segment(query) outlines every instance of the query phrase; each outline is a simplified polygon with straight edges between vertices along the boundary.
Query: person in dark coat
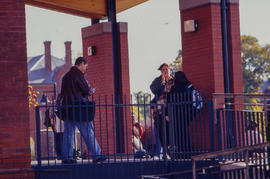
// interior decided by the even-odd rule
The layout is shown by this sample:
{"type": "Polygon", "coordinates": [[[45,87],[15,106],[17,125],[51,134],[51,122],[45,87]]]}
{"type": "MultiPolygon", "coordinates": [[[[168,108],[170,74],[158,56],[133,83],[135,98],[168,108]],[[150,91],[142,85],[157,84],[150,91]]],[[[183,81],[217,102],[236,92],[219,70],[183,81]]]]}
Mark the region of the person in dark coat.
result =
{"type": "Polygon", "coordinates": [[[161,75],[159,77],[155,78],[151,85],[150,84],[150,88],[152,92],[155,96],[153,100],[152,99],[152,104],[158,104],[153,106],[152,107],[155,125],[156,136],[157,146],[158,146],[159,141],[160,141],[163,148],[169,146],[169,123],[168,119],[167,102],[167,96],[170,91],[171,86],[173,85],[173,81],[172,77],[169,73],[169,68],[168,64],[164,63],[157,69],[161,71],[161,75]],[[164,121],[163,120],[165,116],[165,132],[163,125],[164,121]],[[163,136],[165,136],[166,144],[163,137],[163,136]],[[162,108],[162,104],[163,106],[165,108],[162,108]]]}
{"type": "Polygon", "coordinates": [[[94,128],[92,122],[79,119],[78,120],[78,116],[73,114],[74,108],[76,109],[78,108],[74,104],[86,102],[88,101],[88,96],[93,95],[93,89],[91,89],[84,75],[88,66],[87,61],[82,57],[76,58],[75,64],[70,70],[70,71],[65,74],[62,80],[61,92],[62,104],[65,105],[63,114],[68,114],[64,118],[64,129],[62,151],[62,164],[69,164],[76,163],[76,159],[73,159],[74,137],[74,133],[76,128],[78,128],[88,148],[88,150],[92,155],[93,162],[97,162],[102,161],[106,159],[105,157],[101,155],[101,149],[95,137],[94,132],[94,128]],[[67,105],[73,105],[72,107],[67,107],[67,105]]]}
{"type": "Polygon", "coordinates": [[[169,112],[169,116],[173,129],[172,133],[174,134],[174,148],[176,153],[176,157],[181,155],[182,152],[187,152],[191,151],[190,139],[189,134],[189,130],[188,132],[190,122],[194,116],[195,112],[193,107],[192,96],[193,87],[191,83],[186,77],[184,73],[185,72],[179,71],[175,73],[174,80],[174,84],[171,88],[171,90],[168,96],[169,112]]]}

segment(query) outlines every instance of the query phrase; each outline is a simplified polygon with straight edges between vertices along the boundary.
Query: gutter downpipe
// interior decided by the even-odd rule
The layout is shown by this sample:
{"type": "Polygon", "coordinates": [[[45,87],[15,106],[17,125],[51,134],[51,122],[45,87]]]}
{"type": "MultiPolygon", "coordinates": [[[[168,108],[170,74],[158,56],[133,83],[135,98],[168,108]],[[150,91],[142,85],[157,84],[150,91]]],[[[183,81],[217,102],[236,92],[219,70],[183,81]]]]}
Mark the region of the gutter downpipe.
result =
{"type": "Polygon", "coordinates": [[[229,50],[229,46],[228,29],[228,13],[227,15],[228,9],[227,0],[221,0],[221,19],[222,31],[222,35],[223,59],[224,77],[224,92],[227,93],[231,93],[230,80],[230,71],[229,66],[230,68],[229,50]]]}
{"type": "MultiPolygon", "coordinates": [[[[229,47],[228,24],[228,0],[221,0],[221,5],[220,3],[221,9],[221,17],[222,37],[222,44],[223,60],[224,80],[224,90],[225,94],[230,93],[231,93],[230,76],[230,66],[229,51],[229,47]]],[[[225,108],[226,122],[227,128],[226,126],[227,136],[227,144],[228,148],[231,148],[235,146],[234,127],[232,120],[232,112],[228,110],[232,107],[229,103],[231,102],[231,99],[227,98],[225,98],[225,108]]]]}

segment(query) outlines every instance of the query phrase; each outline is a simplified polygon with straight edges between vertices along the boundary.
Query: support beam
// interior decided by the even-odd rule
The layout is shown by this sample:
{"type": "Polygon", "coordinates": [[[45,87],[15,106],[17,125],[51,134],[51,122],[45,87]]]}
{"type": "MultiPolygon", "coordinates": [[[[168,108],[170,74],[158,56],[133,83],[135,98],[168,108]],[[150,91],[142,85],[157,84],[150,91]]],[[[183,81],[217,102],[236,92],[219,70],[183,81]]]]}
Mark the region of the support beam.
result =
{"type": "MultiPolygon", "coordinates": [[[[108,19],[110,23],[111,21],[112,35],[112,41],[113,57],[113,61],[114,81],[114,94],[115,104],[120,104],[121,102],[121,95],[120,97],[121,91],[121,85],[120,80],[121,78],[120,73],[121,75],[120,68],[120,43],[118,31],[116,16],[116,0],[107,0],[107,8],[108,19]]],[[[123,145],[122,121],[121,110],[118,106],[115,109],[115,113],[116,133],[116,138],[117,152],[122,154],[123,150],[123,145]]]]}

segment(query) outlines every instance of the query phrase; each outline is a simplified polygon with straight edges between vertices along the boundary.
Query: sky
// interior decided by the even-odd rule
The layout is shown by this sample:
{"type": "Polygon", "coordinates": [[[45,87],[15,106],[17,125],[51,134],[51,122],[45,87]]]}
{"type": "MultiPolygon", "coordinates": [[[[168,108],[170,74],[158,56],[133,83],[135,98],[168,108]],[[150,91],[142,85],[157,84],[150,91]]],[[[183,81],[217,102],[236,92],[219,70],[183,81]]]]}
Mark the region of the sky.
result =
{"type": "MultiPolygon", "coordinates": [[[[129,56],[131,93],[141,91],[150,93],[149,87],[153,79],[159,75],[158,67],[162,62],[171,63],[177,55],[178,50],[181,49],[180,14],[178,0],[150,0],[140,5],[136,6],[117,15],[117,22],[128,22],[128,34],[129,56]]],[[[65,50],[64,41],[72,41],[72,55],[74,59],[82,50],[81,28],[91,25],[91,19],[88,19],[38,8],[30,6],[26,6],[26,21],[27,43],[27,52],[28,56],[36,56],[44,53],[44,46],[43,42],[47,40],[51,42],[51,54],[60,58],[64,57],[65,50]]],[[[240,27],[241,35],[251,35],[257,38],[260,44],[270,44],[270,24],[268,19],[270,16],[269,6],[270,8],[270,0],[240,0],[240,27]]]]}

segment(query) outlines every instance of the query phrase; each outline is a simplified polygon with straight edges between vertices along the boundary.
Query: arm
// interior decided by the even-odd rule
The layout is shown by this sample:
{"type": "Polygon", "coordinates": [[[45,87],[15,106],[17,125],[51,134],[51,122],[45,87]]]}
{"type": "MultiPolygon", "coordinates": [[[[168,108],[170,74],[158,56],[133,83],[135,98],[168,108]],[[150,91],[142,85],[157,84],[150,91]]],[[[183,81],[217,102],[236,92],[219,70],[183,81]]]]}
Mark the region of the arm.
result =
{"type": "Polygon", "coordinates": [[[158,96],[164,91],[165,87],[164,83],[163,85],[162,83],[161,76],[156,78],[155,79],[150,86],[150,88],[152,92],[154,95],[158,95],[158,96]]]}
{"type": "Polygon", "coordinates": [[[78,87],[80,90],[83,96],[85,96],[85,97],[90,95],[90,86],[87,81],[84,75],[80,75],[80,77],[78,79],[77,83],[78,87]]]}

